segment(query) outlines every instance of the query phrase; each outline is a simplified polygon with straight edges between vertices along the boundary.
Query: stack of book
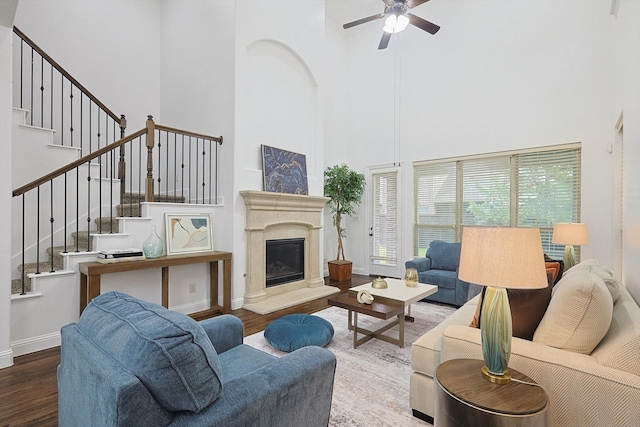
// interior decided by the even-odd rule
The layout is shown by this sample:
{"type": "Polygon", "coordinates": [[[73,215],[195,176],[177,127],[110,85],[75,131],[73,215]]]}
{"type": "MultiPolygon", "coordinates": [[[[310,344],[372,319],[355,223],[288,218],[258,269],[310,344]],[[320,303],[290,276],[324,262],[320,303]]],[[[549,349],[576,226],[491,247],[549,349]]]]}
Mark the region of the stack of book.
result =
{"type": "Polygon", "coordinates": [[[145,259],[145,257],[142,250],[133,248],[128,249],[118,249],[102,250],[98,253],[97,257],[97,261],[101,263],[110,263],[143,260],[145,259]]]}

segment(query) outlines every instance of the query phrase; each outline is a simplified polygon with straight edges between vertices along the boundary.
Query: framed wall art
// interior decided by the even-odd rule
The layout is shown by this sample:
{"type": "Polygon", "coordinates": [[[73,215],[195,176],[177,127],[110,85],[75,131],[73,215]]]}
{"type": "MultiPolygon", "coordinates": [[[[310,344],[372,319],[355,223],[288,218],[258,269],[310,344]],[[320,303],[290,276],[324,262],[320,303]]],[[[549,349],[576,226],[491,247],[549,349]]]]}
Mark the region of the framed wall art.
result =
{"type": "Polygon", "coordinates": [[[190,214],[186,213],[174,214],[165,213],[165,218],[166,240],[167,255],[171,255],[213,251],[213,240],[212,215],[207,213],[190,214]]]}
{"type": "Polygon", "coordinates": [[[306,160],[305,155],[284,150],[266,145],[262,145],[263,175],[264,191],[271,192],[308,195],[308,186],[306,160]]]}

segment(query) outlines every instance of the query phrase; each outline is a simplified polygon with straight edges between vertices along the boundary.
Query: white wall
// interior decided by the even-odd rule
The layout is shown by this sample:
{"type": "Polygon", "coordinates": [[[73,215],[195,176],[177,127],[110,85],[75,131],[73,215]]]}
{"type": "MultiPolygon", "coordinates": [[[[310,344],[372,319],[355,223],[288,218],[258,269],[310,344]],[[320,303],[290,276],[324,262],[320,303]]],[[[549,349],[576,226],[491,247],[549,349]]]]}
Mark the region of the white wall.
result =
{"type": "MultiPolygon", "coordinates": [[[[5,1],[0,6],[0,67],[0,236],[11,236],[11,182],[12,170],[11,166],[12,150],[11,146],[12,134],[12,104],[11,100],[12,88],[12,41],[13,33],[12,28],[17,1],[5,1]]],[[[10,269],[11,247],[5,244],[0,246],[0,298],[0,369],[13,364],[13,352],[11,348],[10,324],[11,302],[10,296],[11,292],[11,273],[10,269]]]]}
{"type": "Polygon", "coordinates": [[[301,1],[291,0],[276,0],[263,2],[236,0],[235,65],[235,89],[234,192],[229,204],[233,206],[234,266],[233,270],[234,284],[233,295],[234,307],[241,305],[246,286],[247,252],[245,226],[246,211],[239,190],[263,190],[260,145],[264,144],[306,155],[309,190],[310,195],[322,195],[324,130],[323,63],[325,59],[324,34],[324,0],[301,1]]]}
{"type": "MultiPolygon", "coordinates": [[[[163,124],[215,136],[223,135],[223,145],[218,147],[219,159],[219,180],[218,195],[227,206],[234,201],[233,184],[234,132],[234,99],[235,65],[234,60],[235,38],[235,2],[231,0],[203,1],[195,0],[166,0],[162,2],[161,67],[161,112],[168,122],[163,124]]],[[[232,209],[216,209],[214,244],[216,250],[234,252],[233,227],[227,226],[234,221],[232,209]]]]}
{"type": "Polygon", "coordinates": [[[612,45],[614,53],[614,87],[615,97],[612,114],[609,118],[609,124],[613,133],[613,126],[620,113],[624,113],[624,167],[623,186],[624,190],[623,221],[623,252],[622,279],[636,300],[640,303],[640,266],[637,261],[640,257],[640,171],[637,166],[640,156],[640,28],[640,2],[632,0],[621,0],[615,20],[615,29],[612,45]]]}
{"type": "MultiPolygon", "coordinates": [[[[389,48],[383,51],[376,49],[381,36],[382,20],[343,31],[347,51],[346,78],[349,83],[348,107],[349,120],[344,131],[349,143],[327,139],[325,148],[327,165],[346,159],[353,168],[363,172],[367,166],[401,161],[405,170],[404,199],[412,199],[412,161],[549,145],[580,141],[583,147],[582,220],[589,223],[591,243],[583,248],[583,257],[596,258],[606,265],[612,265],[612,195],[613,157],[606,150],[612,141],[613,59],[611,40],[614,21],[609,15],[609,2],[599,1],[580,2],[523,0],[518,2],[461,0],[456,2],[432,1],[414,9],[414,13],[443,27],[435,36],[413,27],[392,37],[389,48]]],[[[356,270],[366,270],[367,218],[357,218],[348,223],[347,250],[356,270]]],[[[412,210],[405,211],[403,235],[412,235],[412,210]]],[[[412,239],[405,239],[403,260],[412,257],[412,239]]],[[[325,256],[333,257],[331,246],[325,246],[325,256]]],[[[371,15],[369,10],[348,20],[371,15]]],[[[331,238],[325,228],[325,243],[331,238]]]]}
{"type": "Polygon", "coordinates": [[[127,133],[144,128],[147,115],[152,115],[161,124],[160,91],[160,23],[161,3],[154,0],[99,0],[91,1],[69,0],[20,0],[14,24],[33,40],[116,114],[126,114],[128,122],[127,133]]]}

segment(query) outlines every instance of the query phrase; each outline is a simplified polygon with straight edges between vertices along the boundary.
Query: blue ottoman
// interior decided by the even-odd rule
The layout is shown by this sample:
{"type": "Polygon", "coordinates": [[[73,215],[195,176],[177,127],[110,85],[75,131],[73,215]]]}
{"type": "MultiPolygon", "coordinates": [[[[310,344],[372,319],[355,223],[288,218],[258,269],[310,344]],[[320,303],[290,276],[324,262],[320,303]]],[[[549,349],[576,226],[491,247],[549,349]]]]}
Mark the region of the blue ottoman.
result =
{"type": "Polygon", "coordinates": [[[290,314],[277,319],[271,322],[266,328],[264,332],[264,336],[271,346],[281,351],[290,352],[306,346],[319,346],[324,347],[330,342],[334,334],[334,329],[330,322],[317,316],[305,314],[290,314]]]}

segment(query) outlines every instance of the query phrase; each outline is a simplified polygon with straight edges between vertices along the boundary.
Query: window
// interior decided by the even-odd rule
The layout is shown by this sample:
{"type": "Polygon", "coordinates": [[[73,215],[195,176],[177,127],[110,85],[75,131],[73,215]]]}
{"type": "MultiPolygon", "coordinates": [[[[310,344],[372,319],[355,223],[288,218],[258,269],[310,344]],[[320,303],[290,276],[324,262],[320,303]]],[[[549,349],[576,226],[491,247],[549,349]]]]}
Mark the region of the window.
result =
{"type": "Polygon", "coordinates": [[[434,161],[414,162],[415,213],[414,256],[424,256],[431,240],[460,241],[463,226],[511,226],[540,228],[544,252],[561,260],[564,246],[551,244],[553,224],[557,222],[580,222],[580,178],[581,151],[580,144],[570,144],[557,147],[434,161]]]}

